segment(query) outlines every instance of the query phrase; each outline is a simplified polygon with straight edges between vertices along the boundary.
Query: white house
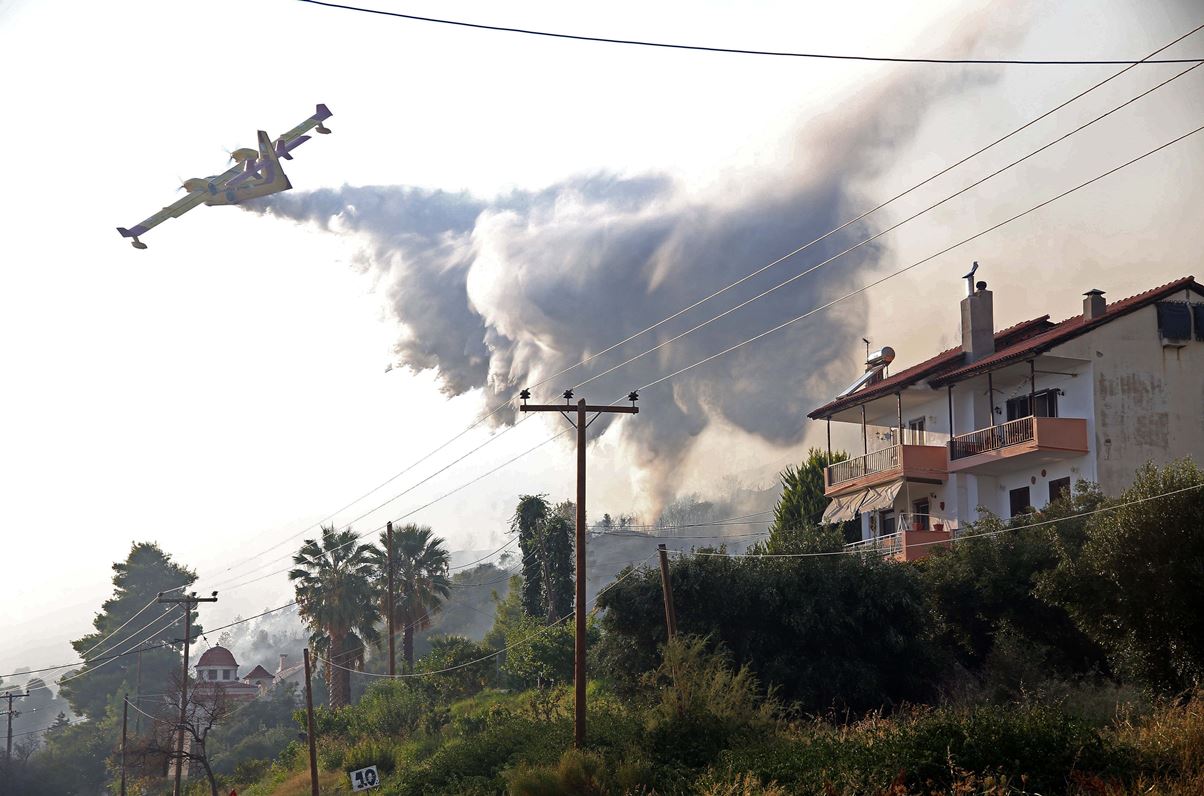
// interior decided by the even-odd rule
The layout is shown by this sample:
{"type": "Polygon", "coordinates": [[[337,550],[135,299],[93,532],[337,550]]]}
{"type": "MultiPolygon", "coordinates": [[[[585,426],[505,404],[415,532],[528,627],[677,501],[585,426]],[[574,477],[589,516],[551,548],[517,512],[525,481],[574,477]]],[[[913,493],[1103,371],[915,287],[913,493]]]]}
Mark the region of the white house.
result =
{"type": "Polygon", "coordinates": [[[995,332],[992,294],[983,281],[971,286],[961,304],[962,345],[890,374],[895,352],[887,348],[870,358],[861,377],[838,397],[808,414],[812,419],[857,424],[861,428],[862,455],[827,467],[825,495],[831,499],[825,517],[834,521],[861,517],[863,540],[890,539],[891,550],[899,559],[919,558],[985,510],[1005,518],[1040,508],[1082,479],[1097,482],[1110,495],[1130,484],[1137,466],[1147,461],[1162,463],[1185,456],[1204,461],[1204,289],[1190,276],[1110,304],[1100,289],[1086,292],[1082,313],[1055,324],[1045,315],[995,332]]]}

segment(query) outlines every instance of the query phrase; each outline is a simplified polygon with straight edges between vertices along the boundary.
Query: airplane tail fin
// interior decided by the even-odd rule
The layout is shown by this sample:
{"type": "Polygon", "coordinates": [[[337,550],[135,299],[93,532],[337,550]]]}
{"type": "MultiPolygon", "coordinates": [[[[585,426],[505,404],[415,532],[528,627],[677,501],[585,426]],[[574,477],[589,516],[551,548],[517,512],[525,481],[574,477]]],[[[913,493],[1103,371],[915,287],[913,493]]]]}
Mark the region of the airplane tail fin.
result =
{"type": "Polygon", "coordinates": [[[279,190],[286,190],[292,187],[288,180],[279,161],[276,149],[268,135],[265,131],[261,130],[257,132],[262,164],[266,171],[265,175],[270,182],[278,183],[284,186],[279,190]]]}

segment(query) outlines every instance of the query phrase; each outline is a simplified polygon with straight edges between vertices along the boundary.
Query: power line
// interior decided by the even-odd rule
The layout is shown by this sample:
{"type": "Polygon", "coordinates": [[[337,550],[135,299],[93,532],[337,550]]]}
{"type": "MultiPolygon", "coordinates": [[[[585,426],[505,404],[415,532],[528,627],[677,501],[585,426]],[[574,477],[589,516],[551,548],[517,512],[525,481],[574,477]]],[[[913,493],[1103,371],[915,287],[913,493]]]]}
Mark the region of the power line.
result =
{"type": "MultiPolygon", "coordinates": [[[[850,297],[865,291],[891,278],[916,267],[1069,195],[1204,130],[1202,125],[1123,163],[977,233],[936,253],[861,287],[827,303],[712,355],[639,387],[640,392],[669,380],[689,370],[707,363],[773,333],[850,297]]],[[[509,460],[402,516],[403,519],[436,503],[496,472],[566,433],[562,431],[509,460]]],[[[269,577],[285,570],[280,570],[238,585],[242,585],[269,577]]],[[[63,666],[45,668],[36,671],[46,671],[78,664],[68,664],[63,666]]],[[[272,611],[281,610],[297,603],[293,602],[272,611]]],[[[217,629],[224,629],[240,623],[236,622],[217,629]]],[[[357,540],[368,534],[359,534],[357,540]]],[[[123,657],[125,653],[111,657],[123,657]]]]}
{"type": "MultiPolygon", "coordinates": [[[[80,653],[81,658],[84,658],[114,635],[123,629],[141,614],[157,603],[157,598],[151,600],[119,627],[110,633],[86,651],[80,653]]],[[[187,586],[179,586],[164,591],[164,593],[171,591],[176,591],[187,586]]]]}
{"type": "MultiPolygon", "coordinates": [[[[1065,516],[1027,524],[990,531],[953,536],[948,540],[938,540],[909,544],[909,548],[923,547],[997,536],[1002,534],[1031,529],[1112,511],[1204,488],[1202,483],[1146,497],[1101,507],[1065,516]]],[[[690,553],[678,550],[670,551],[682,555],[740,558],[818,558],[845,555],[879,555],[880,551],[873,549],[843,549],[835,551],[810,552],[789,554],[751,553],[741,553],[737,554],[699,551],[690,553]]],[[[1028,516],[1037,516],[1038,512],[1028,516]]]]}
{"type": "MultiPolygon", "coordinates": [[[[691,369],[711,361],[730,352],[781,329],[810,315],[827,308],[838,302],[865,291],[878,284],[926,262],[951,250],[967,243],[1004,225],[1020,218],[1097,181],[1112,174],[1184,139],[1201,131],[1204,127],[1202,126],[1169,141],[1149,151],[1091,179],[1084,182],[1012,217],[1001,222],[932,255],[884,277],[847,294],[833,301],[812,310],[762,333],[752,338],[747,339],[716,354],[710,356],[651,382],[639,388],[641,390],[657,385],[691,369]]],[[[538,448],[567,432],[562,432],[559,434],[555,435],[493,469],[483,474],[439,497],[413,510],[402,517],[403,519],[451,495],[512,463],[538,448]]],[[[82,661],[75,663],[43,668],[35,670],[29,670],[20,674],[28,674],[37,672],[50,671],[77,665],[82,664],[94,663],[104,660],[106,661],[122,657],[127,654],[131,654],[137,650],[127,652],[105,658],[103,655],[91,661],[82,661]]],[[[274,572],[233,587],[237,588],[248,583],[257,581],[275,574],[279,574],[279,572],[274,572]]],[[[268,611],[251,618],[255,618],[296,604],[295,601],[279,608],[268,611]]],[[[142,630],[141,629],[120,642],[109,648],[114,649],[127,641],[142,630]]],[[[235,622],[217,629],[225,629],[241,622],[235,622]]],[[[72,679],[85,673],[90,670],[86,670],[67,679],[72,679]]],[[[143,649],[153,649],[170,645],[162,644],[155,647],[143,649]]],[[[123,629],[133,618],[133,617],[121,626],[123,629]]],[[[466,454],[455,461],[460,461],[468,455],[466,454]]],[[[1186,70],[1175,77],[1180,76],[1191,70],[1186,70]]],[[[1150,92],[1148,91],[1134,99],[1144,96],[1150,92]]],[[[440,472],[451,466],[450,464],[438,472],[440,472]]],[[[470,452],[474,452],[484,445],[482,445],[470,452]]],[[[362,538],[365,534],[360,534],[357,539],[362,538]]],[[[1169,81],[1169,80],[1155,87],[1157,88],[1169,81]]],[[[115,634],[118,631],[114,631],[109,637],[115,634]]],[[[153,624],[158,618],[150,623],[153,624]]],[[[66,680],[61,680],[58,682],[63,682],[66,680]]]]}
{"type": "MultiPolygon", "coordinates": [[[[1142,63],[1153,63],[1153,57],[1187,38],[1202,29],[1201,25],[1173,40],[1140,60],[1129,65],[975,151],[854,218],[711,294],[612,345],[586,357],[575,364],[554,373],[530,386],[536,388],[599,357],[720,295],[863,219],[983,153],[1124,74],[1142,63]]],[[[509,404],[503,401],[456,435],[430,451],[393,476],[320,521],[320,525],[409,471],[466,434],[509,404]]],[[[229,572],[282,545],[315,527],[311,525],[240,563],[227,568],[229,572]]],[[[469,452],[474,453],[515,427],[517,423],[488,438],[482,445],[469,452]]],[[[410,491],[411,487],[370,511],[346,523],[345,527],[410,491]]],[[[466,457],[459,457],[453,464],[466,457]]],[[[431,476],[444,471],[446,467],[431,476]]]]}
{"type": "Polygon", "coordinates": [[[866,245],[937,208],[1052,147],[1196,69],[1204,64],[1198,63],[1176,74],[1070,131],[903,219],[865,238],[820,262],[672,337],[665,340],[653,347],[633,356],[574,385],[571,389],[576,390],[623,367],[663,348],[743,308],[748,305],[866,245]]]}
{"type": "MultiPolygon", "coordinates": [[[[434,472],[369,510],[362,513],[347,523],[342,525],[343,530],[349,529],[353,523],[368,516],[429,481],[480,450],[498,438],[522,424],[527,418],[523,419],[493,435],[481,444],[458,457],[434,472]]],[[[236,584],[225,589],[227,591],[239,588],[288,569],[288,568],[236,584]]],[[[369,531],[356,535],[356,541],[368,535],[384,530],[385,526],[381,525],[369,531]]],[[[261,566],[266,565],[292,557],[291,553],[270,560],[261,566]]],[[[233,578],[219,582],[216,587],[221,587],[240,578],[233,578]]],[[[416,512],[411,512],[395,520],[396,523],[416,512]]]]}
{"type": "MultiPolygon", "coordinates": [[[[424,677],[442,674],[464,668],[488,660],[532,641],[565,622],[569,618],[575,616],[575,610],[566,614],[554,622],[527,636],[515,643],[480,658],[436,671],[389,675],[362,671],[339,665],[327,659],[319,657],[317,658],[333,668],[374,677],[390,679],[396,679],[424,677]]],[[[629,564],[632,568],[621,577],[611,582],[595,596],[595,611],[597,601],[604,593],[635,573],[638,569],[629,564]]],[[[652,557],[653,553],[641,560],[633,562],[633,564],[645,562],[652,557]]]]}
{"type": "Polygon", "coordinates": [[[1204,59],[1117,60],[1043,59],[926,58],[782,51],[697,45],[560,33],[506,26],[500,26],[421,16],[315,0],[299,0],[314,5],[415,21],[482,30],[576,41],[715,53],[825,60],[923,64],[968,65],[1090,66],[1095,65],[1136,65],[1142,63],[1187,63],[1204,62],[1204,59]]]}
{"type": "MultiPolygon", "coordinates": [[[[393,522],[397,523],[441,501],[513,463],[567,433],[567,429],[546,439],[512,458],[420,506],[394,519],[393,522]]],[[[292,567],[287,567],[229,587],[226,592],[288,571],[292,567]]],[[[351,541],[332,549],[340,549],[356,542],[373,533],[379,532],[384,526],[383,525],[368,531],[358,534],[351,541]]],[[[272,563],[288,556],[284,556],[267,563],[272,563]]]]}
{"type": "Polygon", "coordinates": [[[755,336],[742,341],[721,351],[654,380],[638,388],[642,391],[674,378],[694,368],[710,362],[799,321],[872,288],[892,278],[917,267],[1025,216],[1119,171],[1204,130],[1202,125],[1090,179],[939,251],[885,276],[782,323],[755,336]]]}
{"type": "MultiPolygon", "coordinates": [[[[301,531],[293,534],[268,548],[226,569],[225,572],[229,572],[275,549],[297,537],[314,529],[331,520],[339,514],[392,482],[456,441],[490,418],[508,404],[502,403],[486,414],[480,417],[457,434],[431,450],[380,484],[328,515],[317,523],[308,526],[301,531]]],[[[499,436],[511,427],[493,436],[499,436]]]]}

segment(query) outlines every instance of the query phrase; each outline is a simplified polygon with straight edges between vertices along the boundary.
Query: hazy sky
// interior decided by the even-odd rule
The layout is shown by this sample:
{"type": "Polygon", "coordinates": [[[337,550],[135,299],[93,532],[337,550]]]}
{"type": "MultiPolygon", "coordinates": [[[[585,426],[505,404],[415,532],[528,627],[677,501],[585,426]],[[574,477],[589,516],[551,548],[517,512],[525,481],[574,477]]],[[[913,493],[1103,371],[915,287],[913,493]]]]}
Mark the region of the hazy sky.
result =
{"type": "MultiPolygon", "coordinates": [[[[290,599],[283,574],[232,590],[224,582],[280,570],[293,541],[254,561],[247,558],[304,530],[403,468],[477,418],[486,400],[477,388],[448,400],[436,371],[385,370],[402,329],[381,272],[365,262],[362,237],[230,208],[200,208],[147,234],[148,251],[135,251],[116,234],[176,198],[177,180],[221,171],[228,150],[253,144],[257,127],[276,136],[327,103],[334,134],[309,141],[286,167],[297,192],[353,186],[408,186],[493,200],[591,175],[665,180],[667,205],[726,210],[779,194],[834,163],[847,175],[832,213],[853,215],[1110,74],[1115,67],[939,67],[838,63],[652,50],[539,39],[390,20],[282,0],[199,3],[0,0],[4,189],[0,193],[1,496],[7,552],[0,591],[0,672],[72,660],[67,640],[83,634],[110,587],[110,565],[136,540],[155,540],[223,596],[202,615],[209,627],[290,599]]],[[[895,346],[906,365],[954,343],[961,272],[975,258],[996,292],[997,326],[1049,311],[1057,319],[1079,311],[1079,293],[1098,286],[1117,298],[1201,269],[1199,211],[1204,173],[1204,135],[1097,187],[871,292],[842,316],[853,341],[826,340],[797,363],[828,390],[855,376],[860,335],[895,346]]],[[[374,2],[377,7],[491,23],[603,35],[770,49],[996,57],[1138,58],[1204,21],[1192,2],[935,3],[617,2],[595,8],[554,2],[374,2]]],[[[887,238],[850,278],[855,285],[921,257],[1199,124],[1203,68],[1057,149],[887,238]]],[[[455,549],[498,546],[519,491],[571,495],[569,449],[551,445],[410,518],[434,526],[455,549]]],[[[730,474],[762,483],[805,449],[809,434],[800,411],[788,445],[713,415],[680,462],[681,491],[712,488],[730,474]]],[[[882,215],[879,229],[1184,68],[1148,65],[882,215]]],[[[354,525],[360,531],[411,511],[542,441],[557,425],[533,421],[354,525]]],[[[617,425],[592,453],[591,512],[647,508],[643,476],[617,425]]],[[[484,426],[337,518],[350,521],[486,439],[484,426]]],[[[522,291],[503,268],[480,271],[478,290],[501,303],[522,291]]],[[[693,272],[682,294],[700,297],[724,283],[714,273],[693,272]]],[[[619,310],[623,290],[615,290],[616,328],[593,351],[637,330],[619,310]]],[[[785,219],[774,234],[803,244],[809,226],[785,219]]],[[[730,342],[765,328],[753,311],[730,342]]],[[[1204,40],[1192,39],[1167,55],[1204,54],[1204,40]]],[[[635,421],[655,429],[654,400],[635,421]]],[[[737,274],[765,264],[733,260],[737,274]]]]}

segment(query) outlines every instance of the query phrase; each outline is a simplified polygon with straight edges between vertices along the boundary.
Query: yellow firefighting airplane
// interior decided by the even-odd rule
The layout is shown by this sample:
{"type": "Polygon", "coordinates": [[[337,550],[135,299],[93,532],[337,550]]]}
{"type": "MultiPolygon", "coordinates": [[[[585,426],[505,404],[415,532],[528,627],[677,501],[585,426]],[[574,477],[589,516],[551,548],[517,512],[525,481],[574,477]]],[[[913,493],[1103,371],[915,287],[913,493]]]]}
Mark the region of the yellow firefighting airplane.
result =
{"type": "Polygon", "coordinates": [[[186,180],[182,187],[188,191],[188,195],[161,210],[129,230],[118,226],[117,230],[123,237],[132,238],[131,245],[137,249],[146,249],[147,245],[138,238],[162,222],[179,216],[199,205],[219,205],[236,204],[249,199],[288,190],[292,187],[279,162],[280,158],[292,160],[290,152],[311,138],[306,134],[311,128],[321,135],[332,132],[322,123],[333,115],[324,104],[317,104],[315,114],[279,137],[274,144],[265,131],[258,131],[258,149],[241,148],[230,154],[236,165],[220,175],[186,180]]]}

